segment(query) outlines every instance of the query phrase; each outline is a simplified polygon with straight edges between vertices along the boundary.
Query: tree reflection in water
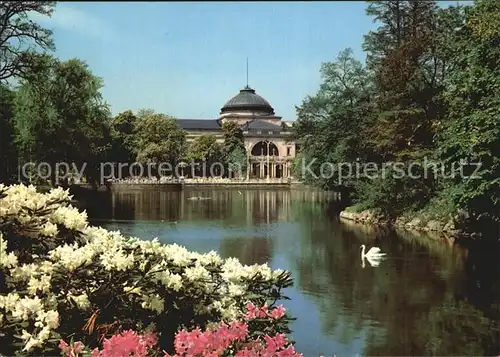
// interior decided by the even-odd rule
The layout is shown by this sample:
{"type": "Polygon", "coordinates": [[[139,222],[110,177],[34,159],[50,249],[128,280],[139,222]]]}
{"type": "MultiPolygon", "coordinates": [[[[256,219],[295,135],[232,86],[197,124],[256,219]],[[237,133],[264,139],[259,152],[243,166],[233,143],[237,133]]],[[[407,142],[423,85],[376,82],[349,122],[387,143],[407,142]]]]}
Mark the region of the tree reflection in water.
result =
{"type": "MultiPolygon", "coordinates": [[[[305,220],[301,227],[303,243],[296,257],[299,274],[297,281],[301,288],[314,296],[322,312],[322,326],[324,333],[337,336],[343,344],[362,335],[366,335],[366,347],[364,354],[368,356],[399,355],[499,355],[498,327],[494,322],[494,317],[486,318],[479,309],[466,301],[466,295],[460,301],[455,298],[456,288],[460,289],[465,274],[463,266],[470,263],[465,250],[448,244],[445,240],[428,237],[418,237],[407,232],[396,233],[386,230],[344,222],[305,220]],[[361,244],[380,246],[391,254],[378,268],[362,269],[359,248],[361,244]]],[[[498,294],[492,295],[490,286],[484,286],[483,293],[492,300],[498,299],[498,294]]]]}

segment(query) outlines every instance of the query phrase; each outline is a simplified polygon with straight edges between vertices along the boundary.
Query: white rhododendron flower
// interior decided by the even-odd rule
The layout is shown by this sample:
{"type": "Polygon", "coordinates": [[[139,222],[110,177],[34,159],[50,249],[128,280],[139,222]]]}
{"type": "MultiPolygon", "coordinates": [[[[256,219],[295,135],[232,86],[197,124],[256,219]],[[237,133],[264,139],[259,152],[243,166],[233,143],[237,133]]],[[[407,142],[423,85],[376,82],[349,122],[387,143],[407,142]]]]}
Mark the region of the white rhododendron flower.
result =
{"type": "Polygon", "coordinates": [[[186,268],[184,274],[189,281],[204,280],[208,280],[210,279],[210,275],[209,271],[197,263],[194,267],[192,267],[186,268]]]}
{"type": "Polygon", "coordinates": [[[88,310],[90,307],[90,303],[88,297],[89,296],[85,293],[78,295],[74,295],[70,293],[68,296],[69,297],[73,300],[79,309],[84,310],[88,310]]]}
{"type": "Polygon", "coordinates": [[[163,312],[164,308],[164,300],[157,294],[153,295],[147,295],[143,296],[143,300],[142,305],[143,308],[148,309],[155,311],[159,313],[163,312]]]}
{"type": "Polygon", "coordinates": [[[64,225],[66,228],[74,230],[80,230],[84,229],[87,225],[87,215],[85,211],[79,212],[76,208],[72,207],[59,207],[51,214],[51,221],[58,224],[64,225]]]}
{"type": "Polygon", "coordinates": [[[40,234],[47,236],[52,237],[56,236],[58,232],[57,225],[53,223],[49,222],[46,222],[42,227],[40,231],[40,234]]]}
{"type": "Polygon", "coordinates": [[[28,293],[34,295],[38,292],[48,292],[51,286],[51,276],[47,275],[41,275],[39,279],[33,276],[30,279],[28,283],[28,293]]]}

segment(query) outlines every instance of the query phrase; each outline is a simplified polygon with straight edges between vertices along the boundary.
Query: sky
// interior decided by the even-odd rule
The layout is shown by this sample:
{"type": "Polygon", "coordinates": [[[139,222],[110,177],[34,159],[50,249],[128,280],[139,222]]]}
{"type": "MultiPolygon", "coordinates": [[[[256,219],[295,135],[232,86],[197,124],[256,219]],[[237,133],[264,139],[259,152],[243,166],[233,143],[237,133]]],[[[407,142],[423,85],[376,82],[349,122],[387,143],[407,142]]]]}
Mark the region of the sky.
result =
{"type": "Polygon", "coordinates": [[[364,61],[366,57],[361,48],[364,34],[377,27],[365,13],[366,3],[362,1],[332,2],[59,2],[51,18],[37,16],[35,21],[53,30],[57,57],[64,60],[76,57],[87,62],[92,72],[104,80],[102,92],[114,115],[122,111],[147,108],[179,118],[206,119],[217,118],[223,105],[246,85],[246,62],[248,57],[249,69],[249,85],[273,106],[276,114],[282,116],[284,120],[296,120],[295,106],[300,104],[305,97],[316,92],[321,81],[319,70],[322,62],[333,61],[341,50],[348,47],[352,48],[357,59],[364,61]]]}

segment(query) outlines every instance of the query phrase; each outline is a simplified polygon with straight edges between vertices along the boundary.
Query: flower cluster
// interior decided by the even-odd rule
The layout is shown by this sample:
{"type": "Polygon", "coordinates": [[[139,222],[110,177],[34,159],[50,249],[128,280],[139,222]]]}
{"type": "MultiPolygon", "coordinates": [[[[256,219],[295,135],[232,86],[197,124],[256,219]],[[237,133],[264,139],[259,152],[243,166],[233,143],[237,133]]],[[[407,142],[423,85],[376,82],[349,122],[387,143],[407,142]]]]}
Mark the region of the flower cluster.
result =
{"type": "Polygon", "coordinates": [[[94,357],[123,357],[127,356],[144,357],[148,356],[149,351],[157,344],[157,339],[156,335],[151,333],[140,335],[134,331],[129,330],[113,336],[109,339],[105,339],[102,350],[100,352],[97,348],[93,350],[91,356],[94,357]]]}
{"type": "MultiPolygon", "coordinates": [[[[202,331],[199,327],[189,331],[184,329],[176,333],[174,346],[176,354],[172,355],[164,351],[163,357],[218,357],[223,356],[246,357],[303,357],[294,348],[285,335],[281,333],[273,335],[251,335],[248,323],[256,319],[268,318],[279,320],[285,316],[285,310],[281,305],[269,311],[267,306],[257,307],[252,303],[248,303],[244,321],[236,320],[227,323],[223,322],[202,331]]],[[[113,336],[109,339],[105,339],[102,350],[95,349],[90,353],[91,357],[119,357],[134,356],[139,357],[158,356],[157,341],[156,335],[149,333],[141,335],[129,330],[113,336]]],[[[76,357],[89,354],[80,341],[69,345],[61,339],[59,347],[67,357],[76,357]]]]}
{"type": "MultiPolygon", "coordinates": [[[[229,322],[243,317],[248,299],[261,306],[267,301],[282,298],[281,291],[292,284],[289,272],[278,270],[272,271],[268,265],[243,266],[237,259],[224,260],[215,252],[204,254],[196,253],[176,244],[164,245],[156,239],[147,241],[123,236],[119,233],[88,225],[86,212],[80,212],[69,204],[71,197],[68,191],[55,189],[45,194],[40,193],[32,186],[17,185],[6,187],[0,186],[0,272],[7,281],[0,293],[0,328],[14,336],[21,336],[24,351],[40,353],[53,340],[79,330],[84,323],[87,329],[78,336],[87,345],[96,345],[102,326],[135,326],[139,318],[142,326],[154,325],[170,317],[174,318],[176,324],[191,327],[224,321],[229,322]],[[114,309],[112,314],[106,313],[110,305],[114,309]]],[[[268,317],[278,318],[281,313],[272,311],[268,317]]]]}
{"type": "Polygon", "coordinates": [[[296,352],[293,346],[284,334],[280,333],[272,336],[265,334],[263,338],[258,335],[252,335],[249,330],[249,323],[253,320],[258,319],[271,318],[275,320],[279,320],[285,316],[285,310],[283,306],[279,306],[269,311],[266,305],[258,308],[252,303],[248,303],[245,315],[245,321],[233,321],[229,324],[221,323],[214,327],[202,331],[198,328],[190,331],[184,330],[179,331],[175,337],[175,355],[171,355],[166,352],[164,357],[216,357],[230,355],[238,357],[302,357],[302,355],[296,352]]]}

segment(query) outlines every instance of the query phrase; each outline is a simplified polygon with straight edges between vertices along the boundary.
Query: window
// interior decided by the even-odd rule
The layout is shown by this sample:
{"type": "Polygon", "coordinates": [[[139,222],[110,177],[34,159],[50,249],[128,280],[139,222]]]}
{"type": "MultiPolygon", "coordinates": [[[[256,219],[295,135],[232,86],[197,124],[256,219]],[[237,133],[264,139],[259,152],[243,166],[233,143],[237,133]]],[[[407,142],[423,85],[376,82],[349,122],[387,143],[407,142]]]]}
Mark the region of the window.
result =
{"type": "Polygon", "coordinates": [[[257,134],[261,134],[263,133],[259,130],[258,132],[257,130],[257,134]]]}
{"type": "Polygon", "coordinates": [[[287,156],[291,156],[291,148],[289,147],[287,147],[287,156]]]}
{"type": "Polygon", "coordinates": [[[269,131],[268,134],[271,135],[273,134],[273,131],[269,131]]]}

